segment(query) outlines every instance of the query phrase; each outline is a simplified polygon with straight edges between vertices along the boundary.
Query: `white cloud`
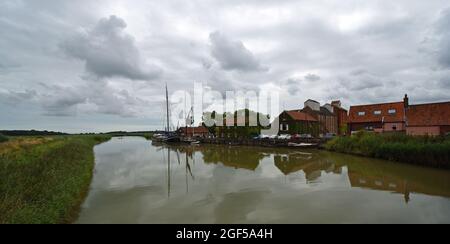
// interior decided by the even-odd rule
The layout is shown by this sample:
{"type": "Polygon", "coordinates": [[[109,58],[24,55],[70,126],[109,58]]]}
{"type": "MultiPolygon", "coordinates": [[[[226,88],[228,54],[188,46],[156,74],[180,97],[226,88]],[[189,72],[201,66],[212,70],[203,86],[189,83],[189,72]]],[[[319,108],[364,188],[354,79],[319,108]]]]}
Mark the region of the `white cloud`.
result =
{"type": "Polygon", "coordinates": [[[68,54],[85,62],[86,71],[100,78],[123,77],[135,80],[151,80],[160,76],[161,70],[152,65],[146,64],[143,61],[139,50],[135,44],[134,38],[130,35],[124,32],[127,25],[123,19],[113,15],[108,18],[102,18],[94,28],[80,32],[72,38],[64,42],[61,46],[68,54]]]}

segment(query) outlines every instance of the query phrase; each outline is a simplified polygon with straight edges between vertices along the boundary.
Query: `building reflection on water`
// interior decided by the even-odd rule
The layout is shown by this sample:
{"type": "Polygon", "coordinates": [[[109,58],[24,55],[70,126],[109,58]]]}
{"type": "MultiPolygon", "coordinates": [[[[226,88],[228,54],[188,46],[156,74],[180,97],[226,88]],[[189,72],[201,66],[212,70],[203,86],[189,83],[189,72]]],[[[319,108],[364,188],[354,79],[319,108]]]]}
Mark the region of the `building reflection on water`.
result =
{"type": "Polygon", "coordinates": [[[256,171],[263,159],[273,160],[275,167],[285,176],[303,172],[307,183],[317,183],[322,176],[330,173],[339,175],[346,174],[352,187],[402,194],[406,204],[411,200],[411,193],[416,193],[437,196],[450,197],[450,179],[446,177],[436,177],[432,174],[428,177],[426,173],[420,172],[420,168],[409,169],[411,166],[373,160],[348,156],[325,153],[320,151],[312,151],[304,152],[285,149],[248,147],[217,146],[213,145],[204,146],[200,145],[171,146],[159,144],[153,144],[166,153],[168,175],[167,180],[168,194],[170,198],[171,178],[171,165],[174,161],[185,166],[185,176],[186,192],[189,193],[189,182],[195,180],[191,165],[195,163],[195,153],[199,151],[205,164],[220,164],[235,169],[256,171]]]}
{"type": "Polygon", "coordinates": [[[294,153],[278,155],[274,155],[274,164],[284,175],[288,175],[299,171],[303,171],[305,175],[307,182],[312,182],[317,180],[322,176],[322,172],[329,173],[333,172],[334,173],[341,174],[343,168],[338,167],[334,164],[325,160],[318,160],[313,153],[299,152],[294,152],[294,153]]]}
{"type": "MultiPolygon", "coordinates": [[[[366,175],[361,174],[357,172],[348,171],[348,176],[352,187],[358,187],[371,189],[375,190],[395,192],[396,193],[400,193],[404,195],[405,202],[408,203],[410,200],[410,191],[408,181],[399,179],[389,178],[374,177],[366,175]]],[[[428,194],[425,192],[417,192],[422,193],[428,194]]]]}

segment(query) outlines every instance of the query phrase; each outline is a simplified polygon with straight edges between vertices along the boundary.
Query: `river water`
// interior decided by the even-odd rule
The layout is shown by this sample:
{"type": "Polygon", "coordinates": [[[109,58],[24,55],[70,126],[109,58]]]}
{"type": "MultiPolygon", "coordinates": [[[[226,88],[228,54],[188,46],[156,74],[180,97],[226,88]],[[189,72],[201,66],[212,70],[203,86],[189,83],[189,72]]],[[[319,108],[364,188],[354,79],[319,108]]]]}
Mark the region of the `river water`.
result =
{"type": "Polygon", "coordinates": [[[315,150],[227,146],[217,145],[177,146],[152,145],[151,141],[138,137],[115,138],[95,147],[96,165],[91,189],[82,207],[77,223],[450,223],[450,171],[439,170],[315,150]]]}

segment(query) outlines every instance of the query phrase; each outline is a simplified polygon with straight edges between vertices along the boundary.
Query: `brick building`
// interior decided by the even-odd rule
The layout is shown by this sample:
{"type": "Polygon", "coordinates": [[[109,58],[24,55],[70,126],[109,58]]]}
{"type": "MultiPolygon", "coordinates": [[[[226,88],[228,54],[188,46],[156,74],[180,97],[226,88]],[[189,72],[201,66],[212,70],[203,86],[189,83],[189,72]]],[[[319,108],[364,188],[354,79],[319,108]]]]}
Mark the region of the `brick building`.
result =
{"type": "Polygon", "coordinates": [[[316,137],[319,133],[318,126],[318,120],[312,116],[306,113],[296,110],[291,111],[283,111],[277,119],[279,123],[280,129],[279,134],[310,134],[316,137]]]}
{"type": "Polygon", "coordinates": [[[348,130],[350,133],[356,131],[364,130],[368,131],[381,132],[385,132],[406,131],[405,120],[405,105],[404,101],[400,102],[384,103],[377,104],[363,105],[351,106],[349,113],[348,130]]]}
{"type": "Polygon", "coordinates": [[[342,105],[340,101],[338,100],[336,101],[332,101],[331,105],[333,108],[334,113],[337,117],[338,133],[338,135],[345,135],[347,132],[348,115],[348,111],[342,107],[342,105]]]}
{"type": "Polygon", "coordinates": [[[200,137],[205,138],[209,136],[209,131],[206,127],[202,126],[198,126],[200,127],[182,127],[178,129],[177,133],[183,137],[200,137]]]}
{"type": "Polygon", "coordinates": [[[334,107],[330,104],[326,104],[322,107],[319,102],[309,99],[304,104],[304,108],[300,111],[310,115],[318,121],[319,131],[319,135],[323,135],[327,133],[331,133],[338,134],[338,120],[337,116],[334,112],[334,107]]]}
{"type": "Polygon", "coordinates": [[[406,132],[409,135],[428,135],[433,136],[444,135],[450,132],[450,102],[444,102],[440,103],[423,104],[413,105],[407,105],[406,112],[406,121],[407,125],[406,132]]]}
{"type": "Polygon", "coordinates": [[[404,132],[409,135],[428,135],[433,136],[444,135],[450,132],[450,102],[445,102],[425,104],[420,104],[410,105],[408,96],[406,94],[402,102],[398,102],[366,105],[351,106],[349,114],[348,127],[349,132],[362,130],[378,132],[380,133],[397,131],[404,132]]]}

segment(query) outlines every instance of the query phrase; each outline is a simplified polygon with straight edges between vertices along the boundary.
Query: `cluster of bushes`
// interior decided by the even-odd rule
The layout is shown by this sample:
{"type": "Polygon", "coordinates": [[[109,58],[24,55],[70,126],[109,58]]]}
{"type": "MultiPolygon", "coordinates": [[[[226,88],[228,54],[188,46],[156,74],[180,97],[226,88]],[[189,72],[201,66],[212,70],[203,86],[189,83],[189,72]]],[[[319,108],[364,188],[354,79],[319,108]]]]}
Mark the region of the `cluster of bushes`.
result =
{"type": "Polygon", "coordinates": [[[407,163],[443,168],[450,168],[450,137],[414,137],[403,134],[377,134],[364,132],[360,132],[350,137],[338,137],[328,142],[324,147],[328,150],[339,152],[348,153],[372,157],[407,163]]]}
{"type": "Polygon", "coordinates": [[[1,143],[5,142],[9,140],[8,137],[4,136],[5,135],[0,134],[0,143],[1,143]]]}

